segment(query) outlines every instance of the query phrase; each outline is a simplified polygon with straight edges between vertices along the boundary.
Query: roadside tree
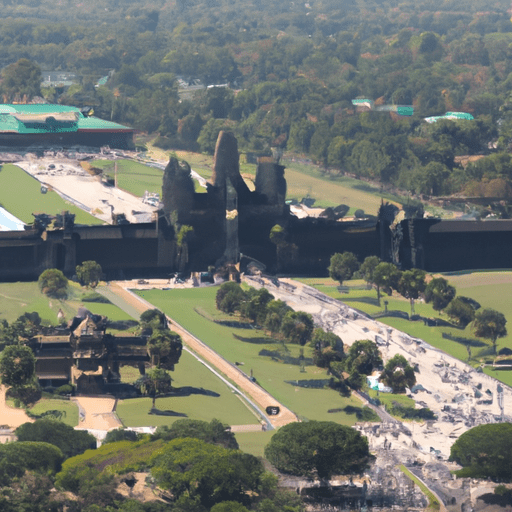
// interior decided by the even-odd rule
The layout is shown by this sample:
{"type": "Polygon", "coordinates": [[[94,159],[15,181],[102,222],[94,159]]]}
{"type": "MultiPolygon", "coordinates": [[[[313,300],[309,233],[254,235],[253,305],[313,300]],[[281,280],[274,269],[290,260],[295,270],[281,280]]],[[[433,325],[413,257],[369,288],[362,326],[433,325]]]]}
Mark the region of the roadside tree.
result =
{"type": "Polygon", "coordinates": [[[387,362],[381,375],[382,382],[393,389],[393,393],[405,393],[406,388],[411,388],[416,382],[416,377],[414,373],[414,370],[407,361],[404,356],[397,354],[387,362]]]}
{"type": "Polygon", "coordinates": [[[466,301],[464,297],[455,297],[448,305],[445,311],[450,319],[456,321],[458,325],[464,328],[475,319],[475,310],[473,306],[466,301]]]}
{"type": "Polygon", "coordinates": [[[281,332],[288,341],[303,346],[310,340],[313,332],[314,326],[313,318],[310,314],[300,311],[288,311],[283,318],[281,326],[281,332]]]}
{"type": "Polygon", "coordinates": [[[335,475],[358,473],[365,468],[369,460],[368,440],[358,432],[350,427],[327,421],[311,421],[302,423],[292,423],[280,428],[265,448],[265,457],[280,471],[299,476],[329,478],[335,475]]]}
{"type": "Polygon", "coordinates": [[[503,314],[493,309],[485,309],[476,313],[474,323],[474,332],[477,337],[485,338],[491,341],[493,346],[494,354],[497,354],[497,339],[507,335],[506,325],[507,321],[503,314]]]}
{"type": "Polygon", "coordinates": [[[373,371],[375,369],[382,365],[382,358],[377,346],[376,343],[370,340],[358,340],[353,343],[348,350],[347,355],[344,361],[346,371],[351,374],[355,372],[366,375],[370,375],[373,371]]]}
{"type": "Polygon", "coordinates": [[[264,328],[270,332],[274,336],[278,335],[280,332],[282,321],[284,317],[291,308],[284,302],[280,300],[272,300],[267,304],[266,311],[266,315],[264,323],[264,328]]]}
{"type": "Polygon", "coordinates": [[[76,274],[78,279],[82,285],[92,288],[96,288],[103,275],[101,265],[95,261],[89,260],[83,262],[82,265],[76,265],[76,274]]]}
{"type": "Polygon", "coordinates": [[[310,344],[314,348],[313,357],[315,363],[318,367],[325,368],[329,368],[332,362],[340,362],[344,356],[344,349],[342,339],[332,332],[327,332],[320,328],[314,329],[312,338],[310,344]]]}
{"type": "Polygon", "coordinates": [[[329,276],[340,283],[340,286],[345,281],[351,279],[354,273],[359,269],[360,265],[355,255],[351,252],[345,252],[343,253],[336,253],[331,256],[330,265],[328,268],[329,276]]]}
{"type": "Polygon", "coordinates": [[[47,269],[39,276],[38,283],[41,292],[50,297],[58,299],[67,299],[68,284],[68,280],[60,270],[56,269],[47,269]]]}
{"type": "Polygon", "coordinates": [[[144,311],[140,316],[140,320],[141,328],[144,333],[152,334],[153,331],[166,329],[168,327],[168,323],[165,314],[159,310],[155,308],[144,311]]]}
{"type": "Polygon", "coordinates": [[[455,287],[451,286],[445,278],[434,278],[426,285],[424,296],[427,303],[432,303],[433,310],[440,311],[445,309],[455,297],[456,293],[455,287]]]}
{"type": "Polygon", "coordinates": [[[239,284],[231,281],[221,285],[216,294],[216,305],[219,310],[232,315],[235,311],[239,311],[243,302],[246,298],[246,294],[239,284]]]}
{"type": "Polygon", "coordinates": [[[363,262],[359,268],[359,272],[363,279],[370,285],[374,285],[374,278],[375,270],[380,263],[380,259],[376,256],[368,256],[363,262]]]}
{"type": "Polygon", "coordinates": [[[411,318],[414,314],[414,301],[419,298],[420,294],[425,290],[426,285],[425,280],[426,272],[419,269],[412,269],[403,272],[398,283],[398,290],[401,295],[409,299],[411,308],[411,318]]]}
{"type": "Polygon", "coordinates": [[[377,289],[377,297],[379,308],[381,296],[380,293],[381,289],[390,296],[393,289],[397,290],[401,275],[401,271],[392,263],[386,262],[380,262],[375,268],[373,275],[373,282],[377,289]]]}

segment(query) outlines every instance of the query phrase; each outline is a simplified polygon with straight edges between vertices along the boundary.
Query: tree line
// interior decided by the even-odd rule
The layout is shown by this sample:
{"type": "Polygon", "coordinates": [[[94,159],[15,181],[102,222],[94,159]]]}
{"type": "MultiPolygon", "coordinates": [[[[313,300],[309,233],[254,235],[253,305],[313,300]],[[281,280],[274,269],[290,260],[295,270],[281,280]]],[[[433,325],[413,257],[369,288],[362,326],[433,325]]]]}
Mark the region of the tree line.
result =
{"type": "Polygon", "coordinates": [[[93,106],[96,114],[158,136],[160,146],[176,149],[192,149],[212,153],[219,129],[234,130],[242,150],[268,154],[272,146],[303,154],[320,163],[332,179],[348,174],[393,185],[416,194],[443,195],[458,192],[473,196],[509,197],[512,190],[508,150],[512,136],[512,110],[509,97],[511,25],[507,3],[501,0],[490,9],[482,1],[423,4],[419,11],[413,1],[402,2],[398,11],[393,3],[379,3],[369,0],[339,4],[328,1],[280,6],[261,0],[254,4],[219,0],[207,6],[194,2],[114,2],[94,1],[86,10],[81,6],[73,19],[66,8],[57,13],[48,0],[13,5],[5,0],[0,25],[2,80],[0,91],[6,102],[42,94],[48,100],[79,106],[93,106]],[[356,112],[350,100],[360,97],[376,100],[376,104],[414,105],[415,115],[410,118],[382,112],[356,112]],[[78,83],[66,89],[57,85],[40,90],[41,70],[67,70],[78,74],[78,83]],[[212,87],[184,97],[178,90],[176,76],[189,83],[198,78],[205,85],[229,84],[226,88],[212,87]],[[471,112],[476,120],[424,122],[423,117],[456,110],[471,112]],[[487,154],[483,160],[462,166],[455,156],[487,154]],[[106,84],[98,85],[99,78],[110,76],[106,84]]]}
{"type": "Polygon", "coordinates": [[[445,278],[431,276],[427,281],[427,273],[419,269],[401,270],[392,263],[380,261],[379,257],[373,256],[367,257],[361,264],[352,252],[334,253],[330,259],[329,276],[341,284],[353,277],[356,273],[370,285],[376,287],[378,304],[380,307],[381,290],[390,295],[394,292],[398,292],[402,297],[409,299],[411,310],[410,319],[415,320],[414,302],[421,297],[427,303],[431,303],[434,310],[440,312],[444,311],[447,315],[457,326],[464,328],[471,324],[475,336],[490,340],[495,354],[497,354],[497,339],[507,335],[506,325],[507,321],[503,314],[491,308],[479,309],[480,305],[470,298],[462,296],[456,296],[456,290],[445,278]]]}

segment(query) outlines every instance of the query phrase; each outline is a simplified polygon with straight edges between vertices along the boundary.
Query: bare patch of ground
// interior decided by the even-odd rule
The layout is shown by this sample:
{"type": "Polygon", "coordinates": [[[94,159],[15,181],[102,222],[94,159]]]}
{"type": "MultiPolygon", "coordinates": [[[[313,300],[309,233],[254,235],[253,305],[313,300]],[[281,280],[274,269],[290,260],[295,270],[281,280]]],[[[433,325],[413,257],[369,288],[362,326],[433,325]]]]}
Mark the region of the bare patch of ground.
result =
{"type": "Polygon", "coordinates": [[[116,400],[109,398],[83,397],[75,397],[71,399],[76,402],[79,407],[80,413],[80,419],[78,427],[82,429],[101,430],[109,430],[121,427],[123,426],[114,411],[116,400]]]}
{"type": "Polygon", "coordinates": [[[22,409],[13,408],[7,405],[5,396],[7,389],[5,386],[0,386],[0,425],[4,425],[14,429],[23,424],[27,422],[33,422],[34,420],[28,417],[24,410],[22,409]]]}

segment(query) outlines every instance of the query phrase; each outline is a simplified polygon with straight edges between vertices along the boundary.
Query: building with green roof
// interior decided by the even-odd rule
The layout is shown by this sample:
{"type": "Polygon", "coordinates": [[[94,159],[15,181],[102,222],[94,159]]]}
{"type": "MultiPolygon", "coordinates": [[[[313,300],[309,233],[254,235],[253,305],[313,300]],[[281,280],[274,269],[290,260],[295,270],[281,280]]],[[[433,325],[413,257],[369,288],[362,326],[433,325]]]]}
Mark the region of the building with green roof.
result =
{"type": "Polygon", "coordinates": [[[21,147],[58,145],[59,146],[72,146],[76,145],[96,147],[109,146],[113,148],[126,149],[134,149],[134,129],[86,114],[76,107],[51,104],[0,104],[0,146],[17,146],[21,147]]]}

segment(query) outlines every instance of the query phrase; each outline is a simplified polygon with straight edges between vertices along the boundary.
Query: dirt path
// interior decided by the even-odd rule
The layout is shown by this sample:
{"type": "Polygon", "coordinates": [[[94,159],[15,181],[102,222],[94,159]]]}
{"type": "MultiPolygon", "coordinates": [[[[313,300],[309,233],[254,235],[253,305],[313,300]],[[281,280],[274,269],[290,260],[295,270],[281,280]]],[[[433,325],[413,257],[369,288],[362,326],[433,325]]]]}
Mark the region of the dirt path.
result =
{"type": "Polygon", "coordinates": [[[107,430],[118,428],[123,426],[114,411],[116,400],[109,398],[83,397],[75,397],[71,399],[78,404],[80,418],[78,427],[82,429],[107,430]]]}
{"type": "Polygon", "coordinates": [[[13,429],[27,422],[33,422],[34,420],[28,417],[23,409],[18,409],[10,407],[7,405],[5,396],[7,388],[4,386],[0,386],[0,425],[5,425],[13,429]]]}
{"type": "MultiPolygon", "coordinates": [[[[187,346],[203,359],[210,363],[233,382],[241,389],[264,411],[268,407],[279,407],[280,413],[275,416],[268,416],[268,419],[275,428],[278,428],[292,422],[296,422],[297,418],[295,414],[281,404],[262,388],[251,381],[233,365],[227,361],[205,344],[193,336],[178,324],[171,318],[173,330],[181,336],[184,343],[187,346]]],[[[125,289],[117,283],[110,283],[109,289],[121,298],[131,306],[141,313],[150,308],[146,302],[125,289]]]]}

